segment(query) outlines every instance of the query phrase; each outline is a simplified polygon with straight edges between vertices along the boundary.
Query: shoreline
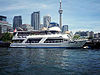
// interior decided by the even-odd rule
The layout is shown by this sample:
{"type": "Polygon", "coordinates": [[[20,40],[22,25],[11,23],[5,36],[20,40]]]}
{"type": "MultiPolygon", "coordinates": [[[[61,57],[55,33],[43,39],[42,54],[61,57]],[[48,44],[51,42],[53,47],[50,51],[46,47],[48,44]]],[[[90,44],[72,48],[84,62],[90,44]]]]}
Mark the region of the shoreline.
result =
{"type": "Polygon", "coordinates": [[[0,42],[0,47],[10,47],[10,44],[12,43],[8,42],[0,42]]]}

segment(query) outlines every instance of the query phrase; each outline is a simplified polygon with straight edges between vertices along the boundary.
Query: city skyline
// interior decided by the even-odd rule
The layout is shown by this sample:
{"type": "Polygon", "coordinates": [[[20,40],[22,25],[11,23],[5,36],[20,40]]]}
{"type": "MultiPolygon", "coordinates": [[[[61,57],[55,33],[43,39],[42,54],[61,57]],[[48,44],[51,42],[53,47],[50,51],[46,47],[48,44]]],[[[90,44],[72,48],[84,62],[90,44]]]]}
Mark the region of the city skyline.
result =
{"type": "MultiPolygon", "coordinates": [[[[62,17],[63,21],[62,20],[63,25],[69,25],[69,30],[74,31],[85,30],[85,31],[89,30],[90,31],[99,32],[100,24],[100,15],[99,11],[100,11],[99,7],[100,5],[100,1],[98,0],[90,0],[92,1],[83,0],[85,1],[81,0],[69,0],[71,1],[67,0],[62,0],[62,5],[63,13],[62,17]]],[[[52,20],[52,22],[56,22],[59,23],[59,12],[58,14],[59,6],[59,0],[54,0],[56,1],[50,0],[52,1],[47,1],[37,0],[39,1],[32,0],[26,1],[28,0],[20,0],[22,1],[16,0],[10,0],[9,2],[6,0],[0,0],[0,15],[8,16],[7,17],[8,22],[12,24],[13,17],[16,16],[21,15],[23,20],[23,23],[30,24],[31,24],[31,13],[35,11],[40,11],[41,17],[40,15],[42,24],[43,22],[42,23],[43,16],[50,14],[49,15],[51,16],[52,20]]]]}

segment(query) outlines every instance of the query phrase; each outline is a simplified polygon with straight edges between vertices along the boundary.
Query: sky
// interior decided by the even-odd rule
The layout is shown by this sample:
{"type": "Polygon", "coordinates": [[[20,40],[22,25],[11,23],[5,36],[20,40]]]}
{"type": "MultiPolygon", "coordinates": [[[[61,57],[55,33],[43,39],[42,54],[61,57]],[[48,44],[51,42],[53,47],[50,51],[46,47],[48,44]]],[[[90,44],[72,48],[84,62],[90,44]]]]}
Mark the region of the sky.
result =
{"type": "MultiPolygon", "coordinates": [[[[69,30],[74,32],[79,31],[89,31],[100,32],[100,0],[62,0],[62,5],[63,13],[62,17],[63,21],[63,25],[67,25],[69,26],[69,30]]],[[[49,15],[51,16],[51,20],[52,22],[56,22],[59,23],[59,12],[58,14],[59,6],[59,0],[0,0],[0,15],[8,16],[7,17],[7,21],[12,24],[13,22],[13,18],[14,16],[18,16],[21,15],[22,17],[23,24],[31,24],[31,14],[36,11],[40,11],[41,23],[43,23],[43,16],[49,15]]]]}

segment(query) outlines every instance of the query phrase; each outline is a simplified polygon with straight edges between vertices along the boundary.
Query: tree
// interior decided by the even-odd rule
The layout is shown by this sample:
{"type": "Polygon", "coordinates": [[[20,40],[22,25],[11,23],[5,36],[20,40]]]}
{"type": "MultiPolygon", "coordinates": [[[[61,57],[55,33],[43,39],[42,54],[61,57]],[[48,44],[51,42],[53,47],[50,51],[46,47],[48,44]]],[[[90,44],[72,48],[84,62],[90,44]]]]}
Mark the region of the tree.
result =
{"type": "Polygon", "coordinates": [[[88,39],[93,39],[93,37],[88,37],[88,39]]]}
{"type": "Polygon", "coordinates": [[[0,39],[1,40],[5,42],[10,42],[12,39],[13,35],[11,33],[5,32],[7,33],[4,33],[2,37],[0,39]]]}
{"type": "Polygon", "coordinates": [[[80,35],[74,35],[73,39],[79,39],[80,37],[80,35]]]}

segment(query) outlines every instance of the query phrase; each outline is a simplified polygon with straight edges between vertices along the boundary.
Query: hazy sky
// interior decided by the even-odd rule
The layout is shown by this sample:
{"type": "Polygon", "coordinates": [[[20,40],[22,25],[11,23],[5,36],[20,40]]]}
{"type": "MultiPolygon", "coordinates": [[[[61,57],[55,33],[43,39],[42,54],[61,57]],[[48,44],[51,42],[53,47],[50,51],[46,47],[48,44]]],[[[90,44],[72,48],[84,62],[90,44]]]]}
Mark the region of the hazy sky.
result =
{"type": "MultiPolygon", "coordinates": [[[[72,31],[87,30],[92,31],[92,30],[96,32],[100,32],[100,0],[62,0],[63,17],[63,25],[69,25],[69,29],[72,31]]],[[[13,17],[19,15],[21,15],[23,20],[23,23],[28,24],[32,23],[31,22],[31,13],[35,11],[40,11],[41,23],[43,23],[43,16],[48,15],[50,15],[52,19],[52,22],[58,22],[59,24],[59,15],[58,11],[59,7],[59,0],[0,0],[0,15],[8,16],[7,17],[8,22],[12,24],[13,17]]]]}

